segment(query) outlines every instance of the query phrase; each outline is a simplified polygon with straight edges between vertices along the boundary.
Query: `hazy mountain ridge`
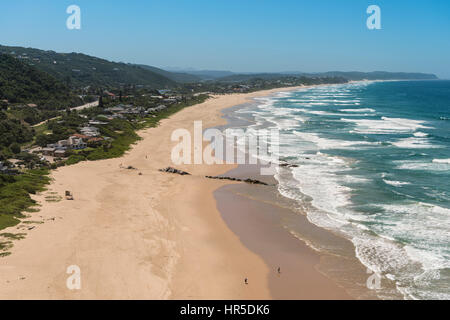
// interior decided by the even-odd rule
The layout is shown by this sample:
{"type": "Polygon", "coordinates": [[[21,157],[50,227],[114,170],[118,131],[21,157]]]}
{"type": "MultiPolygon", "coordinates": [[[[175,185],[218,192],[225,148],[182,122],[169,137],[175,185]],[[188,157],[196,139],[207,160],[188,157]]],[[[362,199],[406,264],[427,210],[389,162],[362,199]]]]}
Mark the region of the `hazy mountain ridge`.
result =
{"type": "Polygon", "coordinates": [[[167,77],[167,78],[179,83],[185,83],[198,82],[202,80],[202,78],[193,74],[186,73],[182,72],[173,72],[169,71],[159,68],[147,65],[139,64],[137,66],[147,70],[149,70],[156,73],[161,75],[167,77]]]}
{"type": "Polygon", "coordinates": [[[335,77],[344,78],[348,80],[425,80],[438,80],[437,76],[433,74],[419,73],[393,72],[378,71],[370,72],[358,72],[354,71],[350,72],[334,71],[329,71],[331,72],[315,73],[288,72],[278,73],[249,73],[235,74],[215,79],[218,81],[231,82],[247,81],[253,79],[271,79],[287,77],[307,77],[311,78],[320,77],[335,77]]]}

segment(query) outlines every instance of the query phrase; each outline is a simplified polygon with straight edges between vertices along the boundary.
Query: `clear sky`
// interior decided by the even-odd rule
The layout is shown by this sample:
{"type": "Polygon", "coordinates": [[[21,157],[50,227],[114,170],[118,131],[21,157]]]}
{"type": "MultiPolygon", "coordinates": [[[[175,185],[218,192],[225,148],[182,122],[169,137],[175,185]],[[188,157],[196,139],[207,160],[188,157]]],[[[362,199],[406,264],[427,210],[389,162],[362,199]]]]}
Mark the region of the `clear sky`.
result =
{"type": "Polygon", "coordinates": [[[443,0],[263,0],[74,0],[0,0],[0,44],[33,47],[61,52],[80,52],[116,61],[147,64],[162,67],[174,67],[256,72],[297,71],[313,72],[336,70],[349,71],[353,70],[366,71],[382,70],[389,71],[413,71],[434,73],[443,78],[450,78],[450,1],[443,0]],[[81,9],[81,30],[70,30],[66,28],[67,6],[77,4],[81,9]],[[367,7],[374,4],[381,8],[381,30],[370,30],[366,27],[367,7]]]}

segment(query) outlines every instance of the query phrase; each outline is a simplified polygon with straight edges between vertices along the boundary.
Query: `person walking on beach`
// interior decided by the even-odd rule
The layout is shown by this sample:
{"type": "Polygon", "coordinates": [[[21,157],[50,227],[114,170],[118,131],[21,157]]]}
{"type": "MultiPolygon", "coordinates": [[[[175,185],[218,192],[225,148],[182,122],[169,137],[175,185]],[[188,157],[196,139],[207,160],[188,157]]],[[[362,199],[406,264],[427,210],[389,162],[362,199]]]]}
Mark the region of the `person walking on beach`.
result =
{"type": "Polygon", "coordinates": [[[278,274],[281,274],[281,268],[279,266],[277,270],[278,274]]]}
{"type": "Polygon", "coordinates": [[[244,280],[245,285],[248,285],[248,280],[246,277],[244,280]]]}

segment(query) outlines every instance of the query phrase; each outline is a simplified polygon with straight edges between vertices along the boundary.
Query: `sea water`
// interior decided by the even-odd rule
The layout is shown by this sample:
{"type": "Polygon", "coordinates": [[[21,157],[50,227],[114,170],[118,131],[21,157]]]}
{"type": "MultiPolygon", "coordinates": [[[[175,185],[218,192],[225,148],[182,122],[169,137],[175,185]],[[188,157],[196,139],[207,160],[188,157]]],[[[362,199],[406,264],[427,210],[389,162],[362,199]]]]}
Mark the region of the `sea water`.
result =
{"type": "Polygon", "coordinates": [[[256,99],[255,105],[234,111],[237,117],[251,116],[255,123],[249,129],[257,135],[257,128],[276,128],[280,130],[279,162],[298,165],[294,167],[280,167],[275,177],[279,183],[279,192],[286,197],[306,203],[308,219],[315,224],[342,234],[353,242],[358,259],[372,271],[395,282],[397,289],[407,299],[450,299],[450,81],[393,81],[389,82],[362,82],[306,88],[291,92],[282,92],[270,97],[256,99]]]}

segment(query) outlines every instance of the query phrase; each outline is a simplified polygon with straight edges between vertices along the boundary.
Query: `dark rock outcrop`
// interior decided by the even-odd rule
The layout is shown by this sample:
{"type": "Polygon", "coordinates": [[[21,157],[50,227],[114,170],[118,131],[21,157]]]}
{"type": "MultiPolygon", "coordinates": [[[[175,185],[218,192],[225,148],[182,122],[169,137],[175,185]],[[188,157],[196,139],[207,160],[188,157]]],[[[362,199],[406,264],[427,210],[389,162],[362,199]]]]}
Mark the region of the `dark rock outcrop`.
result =
{"type": "Polygon", "coordinates": [[[190,175],[190,173],[180,170],[170,167],[168,167],[164,169],[159,169],[160,172],[163,172],[176,174],[181,175],[190,175]]]}
{"type": "Polygon", "coordinates": [[[243,182],[250,184],[265,185],[267,186],[268,184],[264,182],[254,179],[249,179],[251,178],[246,179],[242,179],[230,177],[218,176],[204,176],[209,179],[226,180],[232,181],[243,182]]]}

